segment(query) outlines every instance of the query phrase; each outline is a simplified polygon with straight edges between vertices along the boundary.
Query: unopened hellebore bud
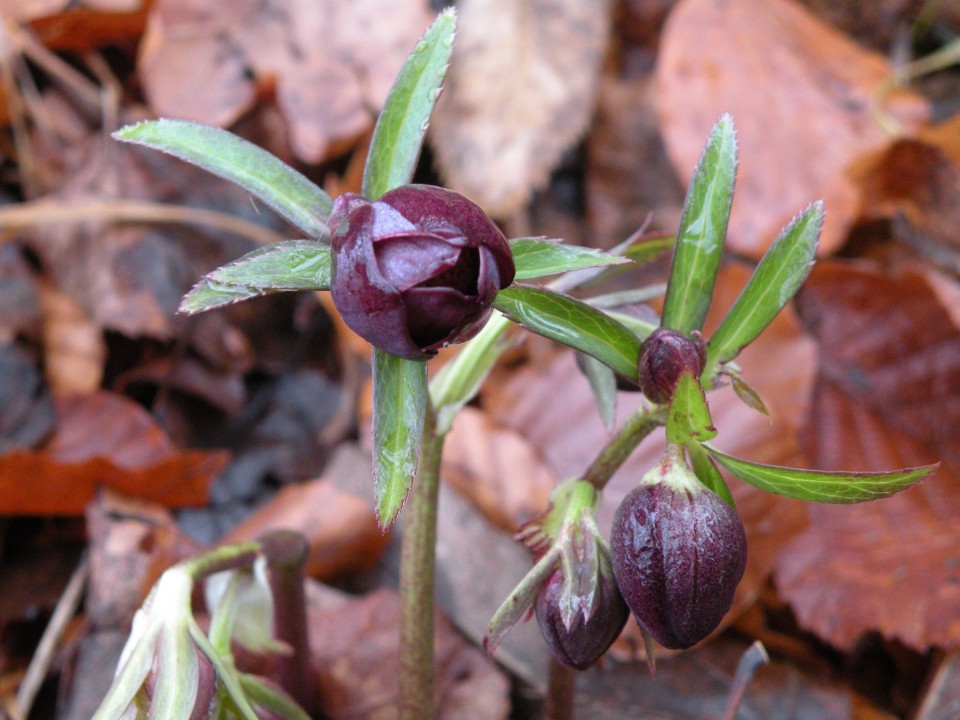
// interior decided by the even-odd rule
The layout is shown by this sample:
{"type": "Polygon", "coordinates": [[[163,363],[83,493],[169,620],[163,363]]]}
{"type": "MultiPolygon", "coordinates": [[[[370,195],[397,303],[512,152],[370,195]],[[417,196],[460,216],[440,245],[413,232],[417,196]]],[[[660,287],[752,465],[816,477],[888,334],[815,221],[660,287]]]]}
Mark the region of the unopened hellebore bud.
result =
{"type": "Polygon", "coordinates": [[[735,589],[744,572],[747,554],[746,538],[742,524],[734,508],[701,484],[681,460],[672,464],[666,461],[646,474],[641,485],[627,495],[615,514],[611,537],[611,551],[614,571],[619,588],[640,626],[662,646],[673,649],[687,648],[702,640],[714,630],[732,604],[735,589]]]}
{"type": "Polygon", "coordinates": [[[337,198],[329,220],[333,250],[332,298],[346,325],[377,348],[409,360],[427,360],[440,348],[469,339],[484,325],[497,291],[513,282],[514,268],[511,250],[503,234],[477,205],[456,192],[432,186],[410,185],[391,190],[374,202],[350,193],[337,198]]]}
{"type": "Polygon", "coordinates": [[[690,368],[698,379],[706,362],[706,349],[702,338],[698,332],[692,337],[668,328],[659,327],[643,343],[639,360],[638,379],[640,387],[646,397],[653,402],[662,404],[670,401],[680,377],[685,369],[690,368]]]}
{"type": "Polygon", "coordinates": [[[576,614],[569,628],[564,625],[559,605],[564,580],[562,570],[558,567],[540,589],[535,605],[536,615],[541,632],[549,649],[558,662],[567,667],[580,670],[590,667],[601,657],[620,634],[629,616],[629,610],[618,589],[609,566],[602,564],[597,590],[599,594],[593,614],[585,621],[581,613],[576,614]]]}

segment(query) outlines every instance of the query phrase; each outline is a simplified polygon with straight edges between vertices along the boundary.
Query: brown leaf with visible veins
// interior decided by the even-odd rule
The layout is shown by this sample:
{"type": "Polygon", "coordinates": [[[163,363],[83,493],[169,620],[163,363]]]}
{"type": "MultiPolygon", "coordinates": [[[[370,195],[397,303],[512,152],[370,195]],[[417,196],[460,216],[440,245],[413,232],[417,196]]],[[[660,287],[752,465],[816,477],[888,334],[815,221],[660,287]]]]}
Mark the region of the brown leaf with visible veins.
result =
{"type": "Polygon", "coordinates": [[[777,585],[803,625],[840,648],[849,649],[864,632],[877,631],[924,652],[930,646],[960,647],[960,569],[956,563],[960,540],[960,333],[924,275],[917,271],[885,272],[866,264],[831,262],[818,264],[797,301],[804,322],[820,342],[820,365],[807,427],[805,449],[817,468],[853,470],[884,470],[943,461],[938,473],[914,488],[882,501],[847,507],[808,505],[811,527],[784,548],[776,568],[777,585]]]}
{"type": "Polygon", "coordinates": [[[151,500],[170,507],[201,505],[207,502],[209,483],[228,461],[226,452],[178,451],[163,431],[143,408],[120,396],[102,391],[85,397],[56,399],[58,423],[52,438],[37,451],[13,451],[0,456],[0,515],[65,515],[81,513],[100,487],[106,486],[125,494],[151,500]]]}
{"type": "Polygon", "coordinates": [[[508,217],[526,205],[534,191],[542,188],[564,152],[582,134],[591,115],[608,31],[609,18],[607,0],[583,3],[578,0],[462,0],[456,4],[459,16],[457,37],[443,93],[431,121],[430,139],[442,175],[449,187],[467,195],[495,217],[508,217]]]}
{"type": "MultiPolygon", "coordinates": [[[[815,18],[791,0],[684,0],[675,7],[664,30],[657,67],[661,129],[675,168],[686,181],[691,175],[711,126],[723,112],[732,114],[738,131],[740,158],[736,197],[730,219],[729,249],[758,258],[793,215],[817,197],[826,200],[827,213],[820,243],[821,254],[832,253],[844,242],[849,229],[860,213],[860,193],[847,173],[851,163],[861,155],[885,147],[891,139],[872,114],[881,87],[892,75],[884,57],[863,49],[836,30],[815,18]]],[[[910,92],[891,95],[882,109],[903,123],[905,133],[925,123],[928,110],[925,101],[910,92]]]]}
{"type": "Polygon", "coordinates": [[[206,0],[156,0],[142,44],[138,70],[150,104],[158,114],[225,126],[234,122],[252,107],[260,94],[273,93],[291,131],[292,147],[300,160],[316,163],[326,157],[334,143],[353,140],[371,125],[405,59],[431,19],[426,4],[412,0],[363,0],[355,3],[330,0],[237,0],[227,3],[211,3],[206,0]]]}

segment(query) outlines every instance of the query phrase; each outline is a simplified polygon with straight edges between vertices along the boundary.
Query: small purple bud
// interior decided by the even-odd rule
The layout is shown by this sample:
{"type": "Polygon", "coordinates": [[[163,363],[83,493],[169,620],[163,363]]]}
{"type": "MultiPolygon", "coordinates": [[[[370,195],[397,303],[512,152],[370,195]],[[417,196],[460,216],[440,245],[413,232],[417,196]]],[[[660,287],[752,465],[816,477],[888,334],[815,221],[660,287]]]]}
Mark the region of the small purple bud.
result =
{"type": "Polygon", "coordinates": [[[350,193],[337,198],[329,220],[332,236],[333,265],[332,298],[347,325],[377,348],[409,360],[428,360],[441,347],[467,340],[479,331],[489,316],[491,304],[498,290],[513,282],[514,266],[510,247],[500,230],[475,203],[455,192],[433,186],[409,185],[390,191],[374,202],[350,193]]]}
{"type": "Polygon", "coordinates": [[[686,368],[692,369],[695,377],[699,377],[706,362],[706,349],[702,336],[696,331],[692,337],[668,328],[661,327],[655,330],[643,343],[638,366],[638,378],[640,387],[646,397],[653,402],[661,404],[671,400],[679,378],[686,368]]]}
{"type": "Polygon", "coordinates": [[[580,670],[590,667],[601,657],[620,634],[629,616],[629,612],[607,564],[606,572],[601,571],[597,588],[599,594],[593,614],[585,621],[582,613],[577,613],[571,626],[567,628],[561,619],[560,598],[563,587],[563,573],[559,566],[542,586],[536,600],[536,615],[541,632],[549,649],[558,662],[567,667],[580,670]]]}
{"type": "Polygon", "coordinates": [[[615,514],[611,537],[611,554],[617,584],[640,626],[662,646],[673,649],[687,648],[702,640],[716,628],[732,603],[735,589],[745,570],[747,547],[743,526],[734,508],[696,480],[677,482],[669,476],[662,481],[642,484],[627,495],[615,514]]]}

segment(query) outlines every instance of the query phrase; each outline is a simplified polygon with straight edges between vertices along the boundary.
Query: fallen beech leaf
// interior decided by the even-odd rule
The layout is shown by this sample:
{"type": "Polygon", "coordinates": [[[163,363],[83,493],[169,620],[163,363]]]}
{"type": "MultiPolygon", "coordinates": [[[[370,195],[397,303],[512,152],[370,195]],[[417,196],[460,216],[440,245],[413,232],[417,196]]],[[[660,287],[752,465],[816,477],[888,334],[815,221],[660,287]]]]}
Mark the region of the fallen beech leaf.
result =
{"type": "Polygon", "coordinates": [[[880,502],[842,508],[808,505],[811,527],[784,548],[775,570],[778,588],[793,607],[801,624],[840,648],[849,649],[865,632],[878,631],[922,652],[931,646],[960,647],[960,577],[955,560],[960,537],[956,519],[960,510],[960,333],[924,276],[917,272],[887,273],[862,264],[831,262],[818,264],[797,301],[804,322],[820,342],[820,366],[804,444],[811,461],[819,467],[858,470],[881,470],[942,460],[941,471],[915,488],[880,502]]]}
{"type": "MultiPolygon", "coordinates": [[[[729,249],[758,258],[790,218],[812,200],[824,198],[828,211],[820,243],[822,255],[836,251],[860,212],[860,193],[846,171],[859,155],[885,147],[891,139],[871,114],[881,86],[892,76],[888,63],[880,55],[860,48],[840,32],[818,20],[791,0],[684,0],[675,7],[664,30],[657,63],[660,121],[668,152],[678,173],[686,180],[690,177],[709,129],[721,113],[728,112],[735,118],[740,146],[740,168],[729,228],[729,249]]],[[[903,92],[890,96],[882,110],[897,118],[908,133],[926,122],[927,104],[915,94],[903,92]]]]}
{"type": "Polygon", "coordinates": [[[960,189],[960,115],[920,133],[916,138],[898,140],[885,150],[865,158],[857,166],[855,174],[860,183],[866,204],[864,212],[868,218],[882,217],[894,220],[894,233],[897,238],[904,241],[933,262],[954,272],[960,269],[960,208],[956,202],[960,189]]]}
{"type": "Polygon", "coordinates": [[[135,612],[140,606],[149,590],[164,571],[175,563],[199,552],[201,548],[180,531],[171,513],[159,505],[105,491],[98,494],[85,510],[89,538],[90,572],[86,603],[86,613],[95,629],[127,629],[135,612]]]}
{"type": "Polygon", "coordinates": [[[357,496],[342,492],[327,478],[284,487],[275,496],[252,515],[235,526],[218,542],[223,544],[258,538],[271,531],[281,529],[295,530],[307,540],[309,548],[305,571],[308,576],[326,581],[341,576],[346,572],[366,570],[376,564],[389,539],[378,527],[372,505],[357,496]]]}
{"type": "MultiPolygon", "coordinates": [[[[796,466],[803,463],[794,436],[805,410],[808,389],[812,380],[813,344],[800,331],[790,312],[781,313],[762,335],[737,358],[746,379],[758,390],[770,410],[773,421],[744,405],[729,388],[708,394],[709,409],[719,434],[714,443],[731,454],[758,462],[796,466]]],[[[489,386],[483,400],[497,420],[520,431],[539,449],[561,478],[581,475],[608,437],[596,410],[586,380],[577,371],[572,353],[564,352],[543,367],[522,369],[500,387],[489,386]]],[[[727,622],[755,601],[771,571],[781,545],[805,527],[803,504],[761,491],[732,479],[729,483],[747,533],[749,549],[747,569],[738,590],[727,622]]],[[[615,508],[664,451],[663,432],[656,432],[635,451],[604,490],[599,513],[600,528],[608,529],[615,508]]],[[[717,295],[706,325],[706,337],[747,280],[747,273],[741,265],[722,268],[717,285],[717,295]]],[[[637,394],[618,394],[618,426],[638,401],[637,394]]],[[[636,633],[637,646],[644,644],[636,633]]],[[[633,633],[634,623],[627,623],[633,633]]]]}
{"type": "MultiPolygon", "coordinates": [[[[61,51],[84,52],[95,50],[105,46],[137,41],[143,33],[147,18],[147,10],[150,3],[146,0],[87,0],[80,2],[57,0],[56,2],[32,3],[38,6],[46,5],[42,12],[40,8],[23,8],[29,12],[21,15],[21,19],[30,19],[32,28],[46,47],[61,51]]],[[[25,3],[13,0],[13,4],[31,6],[30,2],[25,3]]]]}
{"type": "Polygon", "coordinates": [[[515,430],[500,426],[479,410],[467,406],[459,412],[445,441],[442,470],[444,480],[472,502],[494,525],[510,533],[545,510],[557,479],[527,440],[515,430]]]}
{"type": "Polygon", "coordinates": [[[494,216],[506,218],[525,206],[534,191],[542,188],[564,152],[582,134],[591,115],[609,24],[608,2],[583,3],[576,0],[536,0],[527,4],[504,0],[462,0],[456,4],[459,16],[457,36],[443,95],[432,118],[430,139],[439,168],[449,186],[472,198],[494,216]]]}
{"type": "MultiPolygon", "coordinates": [[[[397,717],[399,596],[393,591],[382,589],[361,598],[353,599],[329,610],[309,608],[310,640],[315,672],[318,704],[330,720],[351,720],[360,717],[370,720],[391,720],[397,717]]],[[[446,620],[437,612],[434,650],[437,673],[436,684],[438,720],[505,720],[509,715],[509,682],[479,650],[466,643],[446,620]]]]}
{"type": "Polygon", "coordinates": [[[106,486],[125,494],[155,501],[170,507],[200,505],[206,503],[210,481],[227,464],[226,452],[178,451],[145,410],[125,398],[102,391],[86,397],[61,398],[55,401],[58,419],[56,430],[48,442],[38,451],[13,451],[0,456],[0,514],[68,515],[81,513],[99,487],[106,486]]]}
{"type": "Polygon", "coordinates": [[[158,114],[223,126],[231,124],[252,107],[260,92],[271,86],[291,132],[291,143],[297,156],[308,163],[325,159],[333,143],[353,140],[371,126],[403,61],[432,18],[425,4],[408,0],[367,0],[351,3],[310,0],[250,0],[212,4],[203,0],[156,0],[142,44],[138,70],[150,104],[158,114]]]}

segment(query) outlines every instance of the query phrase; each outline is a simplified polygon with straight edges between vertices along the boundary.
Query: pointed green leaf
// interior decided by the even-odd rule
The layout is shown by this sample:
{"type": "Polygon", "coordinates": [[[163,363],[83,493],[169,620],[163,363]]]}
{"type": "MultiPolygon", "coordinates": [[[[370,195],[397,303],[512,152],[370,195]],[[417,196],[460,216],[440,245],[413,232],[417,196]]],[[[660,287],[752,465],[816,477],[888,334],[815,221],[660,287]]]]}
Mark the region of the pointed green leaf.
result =
{"type": "Polygon", "coordinates": [[[717,432],[713,425],[705,395],[698,380],[688,367],[682,373],[677,383],[669,406],[666,429],[667,440],[674,444],[685,444],[692,441],[703,442],[716,436],[717,432]]]}
{"type": "Polygon", "coordinates": [[[735,507],[734,499],[723,477],[701,443],[695,441],[686,444],[686,448],[691,459],[693,472],[706,487],[726,501],[731,507],[735,507]]]}
{"type": "Polygon", "coordinates": [[[645,238],[630,245],[623,254],[635,263],[643,265],[655,261],[672,248],[675,242],[675,237],[670,235],[645,238]]]}
{"type": "Polygon", "coordinates": [[[194,314],[272,292],[329,289],[331,274],[331,258],[329,246],[312,240],[288,240],[259,248],[207,274],[188,292],[181,302],[179,312],[194,314]]]}
{"type": "Polygon", "coordinates": [[[705,375],[719,364],[731,360],[763,331],[797,291],[809,274],[814,261],[817,244],[823,222],[824,208],[822,200],[812,204],[793,219],[781,233],[760,261],[743,290],[710,339],[707,350],[708,358],[705,375]]]}
{"type": "Polygon", "coordinates": [[[573,245],[564,244],[556,240],[541,238],[518,238],[510,240],[510,244],[516,269],[516,280],[530,279],[585,268],[630,263],[629,259],[596,249],[573,245]]]}
{"type": "Polygon", "coordinates": [[[732,118],[725,114],[717,122],[711,132],[689,186],[679,227],[663,313],[663,326],[688,334],[692,331],[701,329],[711,301],[722,254],[733,194],[737,161],[737,142],[732,118]]]}
{"type": "Polygon", "coordinates": [[[182,120],[160,119],[124,127],[113,134],[115,139],[147,146],[167,153],[204,169],[240,186],[262,200],[279,214],[315,240],[327,239],[329,235],[326,222],[332,207],[332,200],[323,190],[275,156],[250,142],[222,129],[182,120]]]}
{"type": "Polygon", "coordinates": [[[440,14],[412,51],[394,82],[376,124],[368,154],[362,184],[363,194],[370,199],[377,199],[386,192],[411,181],[432,112],[439,95],[452,49],[456,20],[455,10],[449,9],[440,14]]]}
{"type": "Polygon", "coordinates": [[[640,342],[636,336],[620,323],[588,305],[567,295],[518,283],[498,292],[493,305],[514,321],[531,331],[594,357],[629,379],[636,381],[640,342]]]}
{"type": "Polygon", "coordinates": [[[729,373],[729,376],[732,388],[737,397],[748,407],[768,416],[770,413],[757,390],[743,380],[739,373],[729,373]]]}
{"type": "Polygon", "coordinates": [[[206,277],[216,282],[234,285],[242,285],[277,291],[328,290],[331,278],[331,252],[328,245],[309,240],[287,240],[257,249],[209,273],[206,277]]]}
{"type": "Polygon", "coordinates": [[[789,468],[748,462],[726,454],[709,445],[704,445],[710,454],[719,464],[744,481],[768,492],[802,500],[825,503],[857,503],[886,497],[910,487],[929,475],[938,468],[939,464],[886,472],[830,472],[789,468]]]}
{"type": "Polygon", "coordinates": [[[577,361],[586,377],[590,386],[596,406],[603,422],[604,426],[608,431],[612,430],[615,420],[617,382],[615,373],[607,366],[589,355],[582,353],[578,353],[577,361]]]}
{"type": "Polygon", "coordinates": [[[373,409],[374,476],[377,516],[381,529],[386,530],[392,525],[406,498],[417,471],[424,424],[427,395],[426,363],[402,359],[373,348],[373,409]]]}

